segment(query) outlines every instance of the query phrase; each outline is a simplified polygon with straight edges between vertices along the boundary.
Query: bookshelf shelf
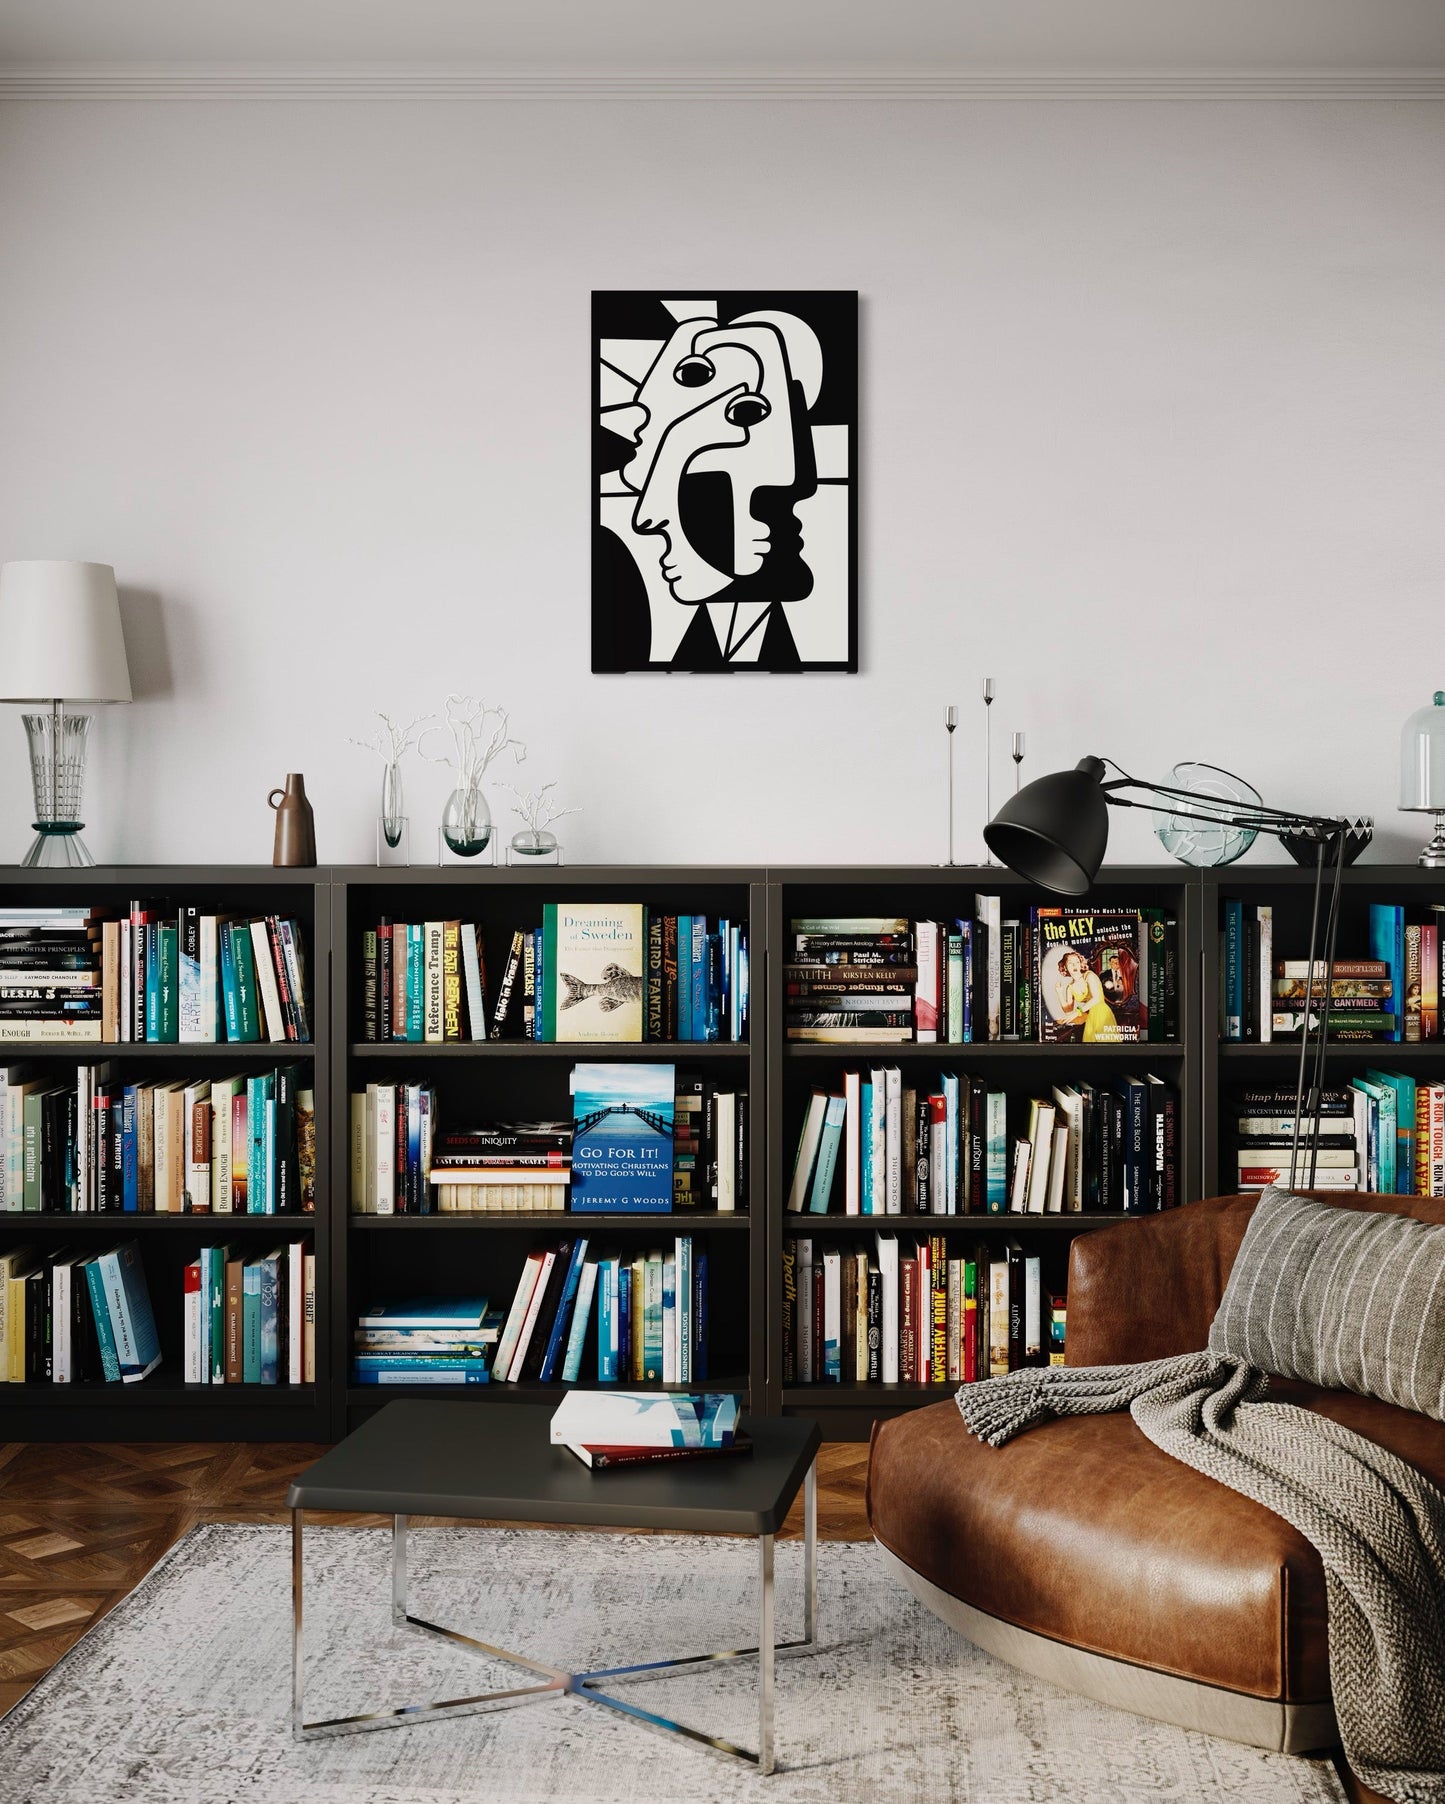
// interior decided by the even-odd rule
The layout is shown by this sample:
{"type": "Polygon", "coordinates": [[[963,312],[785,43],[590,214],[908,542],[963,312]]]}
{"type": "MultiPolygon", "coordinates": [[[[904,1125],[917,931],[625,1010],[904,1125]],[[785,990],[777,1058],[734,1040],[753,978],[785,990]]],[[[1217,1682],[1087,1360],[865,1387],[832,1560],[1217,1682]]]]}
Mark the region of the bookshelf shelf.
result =
{"type": "MultiPolygon", "coordinates": [[[[1246,1081],[1292,1085],[1299,1047],[1217,1041],[1218,925],[1222,897],[1273,903],[1278,955],[1299,956],[1307,940],[1312,871],[1257,861],[1202,874],[1171,863],[1104,868],[1096,890],[1099,900],[1165,906],[1179,920],[1180,1036],[1172,1042],[1052,1046],[1025,1043],[795,1044],[784,1039],[784,962],[790,918],[805,914],[897,914],[924,918],[972,912],[975,893],[998,894],[1019,908],[1043,896],[999,866],[827,867],[606,866],[534,870],[326,868],[293,872],[264,866],[105,867],[68,873],[11,869],[0,875],[0,903],[90,901],[123,907],[135,895],[202,903],[213,911],[288,912],[303,921],[311,948],[313,1043],[0,1042],[0,1063],[30,1063],[47,1079],[78,1063],[109,1061],[138,1080],[305,1061],[317,1103],[317,1208],[315,1216],[0,1214],[0,1250],[27,1243],[48,1254],[72,1242],[85,1249],[133,1235],[143,1246],[167,1365],[140,1385],[0,1385],[0,1439],[282,1439],[327,1442],[396,1396],[457,1396],[459,1401],[548,1402],[560,1385],[358,1386],[351,1382],[351,1329],[359,1305],[388,1288],[511,1290],[527,1248],[583,1232],[628,1249],[688,1231],[708,1245],[712,1272],[713,1388],[739,1389],[755,1412],[817,1414],[831,1437],[865,1436],[874,1418],[948,1398],[951,1386],[782,1384],[782,1240],[812,1235],[835,1247],[885,1231],[905,1237],[942,1234],[955,1243],[1017,1236],[1061,1285],[1073,1235],[1138,1222],[1119,1213],[862,1217],[785,1210],[800,1111],[811,1088],[845,1067],[905,1064],[910,1084],[939,1069],[983,1073],[1018,1098],[1071,1073],[1097,1082],[1154,1068],[1179,1092],[1182,1197],[1192,1200],[1233,1180],[1226,1129],[1230,1098],[1246,1081]],[[752,1130],[748,1212],[586,1216],[547,1211],[379,1217],[349,1215],[348,1094],[387,1072],[427,1074],[454,1120],[464,1111],[496,1119],[569,1114],[567,1072],[573,1060],[675,1062],[748,1089],[752,1130]],[[538,921],[544,900],[639,901],[662,911],[700,910],[749,922],[753,986],[750,1043],[565,1044],[511,1040],[438,1044],[360,1042],[359,933],[383,914],[414,920],[465,912],[495,930],[538,921]],[[300,1234],[313,1235],[317,1261],[317,1383],[309,1386],[188,1386],[180,1382],[181,1268],[196,1246],[234,1239],[257,1251],[300,1234]]],[[[1361,945],[1367,903],[1395,900],[1418,912],[1445,903],[1445,873],[1368,863],[1345,870],[1341,948],[1361,945]]],[[[1329,1068],[1343,1081],[1375,1064],[1418,1075],[1445,1073],[1445,1041],[1418,1043],[1332,1043],[1329,1068]]]]}
{"type": "Polygon", "coordinates": [[[435,1043],[402,1042],[358,1042],[349,1047],[352,1058],[370,1061],[457,1059],[524,1059],[609,1060],[615,1058],[688,1064],[696,1059],[747,1059],[750,1049],[747,1043],[717,1042],[653,1042],[639,1043],[579,1042],[538,1042],[506,1039],[494,1041],[435,1043]]]}
{"type": "Polygon", "coordinates": [[[102,1042],[92,1041],[36,1042],[0,1038],[0,1064],[40,1059],[87,1063],[108,1060],[156,1060],[172,1063],[234,1063],[238,1060],[256,1060],[269,1065],[316,1058],[316,1042],[102,1042]]]}
{"type": "MultiPolygon", "coordinates": [[[[95,1213],[14,1212],[0,1215],[0,1230],[13,1229],[19,1238],[34,1232],[43,1234],[93,1236],[105,1239],[127,1238],[133,1232],[147,1234],[178,1231],[192,1238],[217,1239],[239,1232],[303,1234],[314,1230],[316,1218],[310,1214],[233,1215],[198,1213],[95,1213]]],[[[0,1406],[9,1393],[0,1389],[0,1406]]]]}
{"type": "Polygon", "coordinates": [[[808,1061],[872,1062],[876,1064],[909,1063],[943,1059],[949,1062],[1010,1060],[1064,1064],[1088,1063],[1097,1060],[1121,1060],[1138,1064],[1162,1058],[1184,1058],[1187,1049],[1178,1042],[1145,1042],[1056,1045],[1042,1045],[1032,1042],[1002,1041],[998,1042],[875,1043],[859,1042],[836,1043],[784,1042],[783,1050],[787,1058],[808,1061]]]}
{"type": "MultiPolygon", "coordinates": [[[[559,1402],[568,1387],[561,1382],[524,1381],[514,1382],[492,1382],[476,1385],[391,1384],[378,1386],[347,1386],[347,1401],[350,1406],[372,1409],[398,1397],[434,1399],[455,1396],[468,1401],[538,1405],[559,1402]]],[[[701,1387],[652,1383],[626,1387],[635,1391],[659,1394],[696,1388],[718,1391],[748,1391],[748,1376],[744,1373],[724,1373],[716,1377],[709,1377],[701,1387]]]]}
{"type": "Polygon", "coordinates": [[[352,1214],[348,1224],[359,1231],[430,1232],[452,1228],[503,1230],[558,1230],[570,1228],[611,1234],[620,1231],[654,1232],[686,1229],[709,1232],[748,1232],[752,1224],[747,1212],[680,1212],[596,1214],[566,1211],[516,1212],[502,1210],[383,1216],[352,1214]]]}

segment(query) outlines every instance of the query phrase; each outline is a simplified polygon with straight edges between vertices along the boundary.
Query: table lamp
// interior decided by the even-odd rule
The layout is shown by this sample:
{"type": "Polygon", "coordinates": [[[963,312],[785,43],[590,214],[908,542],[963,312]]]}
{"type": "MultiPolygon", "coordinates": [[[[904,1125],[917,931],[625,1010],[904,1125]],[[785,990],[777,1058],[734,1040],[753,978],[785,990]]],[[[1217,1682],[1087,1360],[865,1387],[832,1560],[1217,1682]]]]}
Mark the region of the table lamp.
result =
{"type": "MultiPolygon", "coordinates": [[[[1072,770],[1050,773],[1023,787],[999,809],[983,833],[989,847],[1013,872],[1054,892],[1072,896],[1084,895],[1095,880],[1108,844],[1110,807],[1128,807],[1314,842],[1316,852],[1315,881],[1292,1137],[1291,1182],[1314,1183],[1320,1132],[1320,1105],[1325,1073],[1344,850],[1352,823],[1342,818],[1283,810],[1259,803],[1236,803],[1165,784],[1135,779],[1114,763],[1118,776],[1108,777],[1108,761],[1089,755],[1072,770]],[[1323,953],[1319,946],[1326,865],[1333,865],[1333,881],[1325,919],[1323,953]],[[1318,1034],[1312,1045],[1313,999],[1319,994],[1318,1034]]],[[[1201,961],[1201,1010],[1208,1008],[1201,961]]]]}
{"type": "Polygon", "coordinates": [[[129,702],[132,698],[114,572],[109,565],[65,560],[22,560],[0,564],[0,700],[43,704],[48,711],[24,714],[34,790],[36,840],[21,863],[26,867],[77,868],[95,863],[82,838],[81,804],[86,748],[93,715],[80,709],[88,702],[129,702]]]}
{"type": "Polygon", "coordinates": [[[1445,867],[1445,690],[1435,691],[1432,702],[1412,713],[1402,729],[1400,793],[1400,810],[1434,813],[1435,833],[1417,857],[1418,865],[1429,868],[1445,867]]]}

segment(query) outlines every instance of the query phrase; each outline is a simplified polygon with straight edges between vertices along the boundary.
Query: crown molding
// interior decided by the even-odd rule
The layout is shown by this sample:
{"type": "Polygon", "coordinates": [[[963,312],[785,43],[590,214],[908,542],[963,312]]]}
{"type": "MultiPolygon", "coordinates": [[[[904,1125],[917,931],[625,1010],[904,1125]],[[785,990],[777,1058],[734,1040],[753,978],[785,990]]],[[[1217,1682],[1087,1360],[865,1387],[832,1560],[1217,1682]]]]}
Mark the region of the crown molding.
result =
{"type": "Polygon", "coordinates": [[[0,101],[114,100],[695,101],[915,101],[920,102],[1078,100],[1222,101],[1439,100],[1445,97],[1445,69],[1336,71],[946,72],[530,72],[251,69],[189,70],[0,68],[0,101]]]}

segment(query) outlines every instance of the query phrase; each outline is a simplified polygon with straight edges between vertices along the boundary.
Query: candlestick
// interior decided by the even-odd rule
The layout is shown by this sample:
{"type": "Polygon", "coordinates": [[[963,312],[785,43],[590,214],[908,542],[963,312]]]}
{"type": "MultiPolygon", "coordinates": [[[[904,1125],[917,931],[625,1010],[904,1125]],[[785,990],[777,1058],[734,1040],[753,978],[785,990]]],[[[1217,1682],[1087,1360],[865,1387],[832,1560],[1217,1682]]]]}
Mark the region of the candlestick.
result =
{"type": "Polygon", "coordinates": [[[1025,733],[1016,731],[1012,738],[1012,757],[1015,764],[1015,794],[1019,792],[1021,777],[1021,765],[1025,755],[1025,733]]]}
{"type": "MultiPolygon", "coordinates": [[[[991,708],[995,696],[994,681],[990,676],[982,679],[982,697],[985,708],[985,811],[986,823],[992,820],[993,813],[991,798],[991,708]]],[[[986,850],[985,863],[992,865],[995,861],[991,852],[986,850]]]]}
{"type": "Polygon", "coordinates": [[[948,844],[948,863],[951,867],[955,863],[954,850],[954,825],[955,819],[954,796],[954,737],[958,720],[958,711],[956,705],[950,705],[946,708],[945,723],[948,739],[947,770],[948,822],[947,840],[948,844]]]}

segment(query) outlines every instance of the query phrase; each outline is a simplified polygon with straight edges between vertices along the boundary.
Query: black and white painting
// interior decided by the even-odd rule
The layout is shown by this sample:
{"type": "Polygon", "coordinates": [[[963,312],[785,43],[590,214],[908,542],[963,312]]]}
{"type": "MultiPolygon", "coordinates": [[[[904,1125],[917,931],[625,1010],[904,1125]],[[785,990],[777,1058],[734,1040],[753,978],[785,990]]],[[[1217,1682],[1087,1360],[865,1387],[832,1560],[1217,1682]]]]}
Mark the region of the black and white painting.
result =
{"type": "Polygon", "coordinates": [[[857,671],[856,525],[857,295],[851,291],[665,291],[594,292],[592,315],[595,413],[592,671],[857,671]]]}

